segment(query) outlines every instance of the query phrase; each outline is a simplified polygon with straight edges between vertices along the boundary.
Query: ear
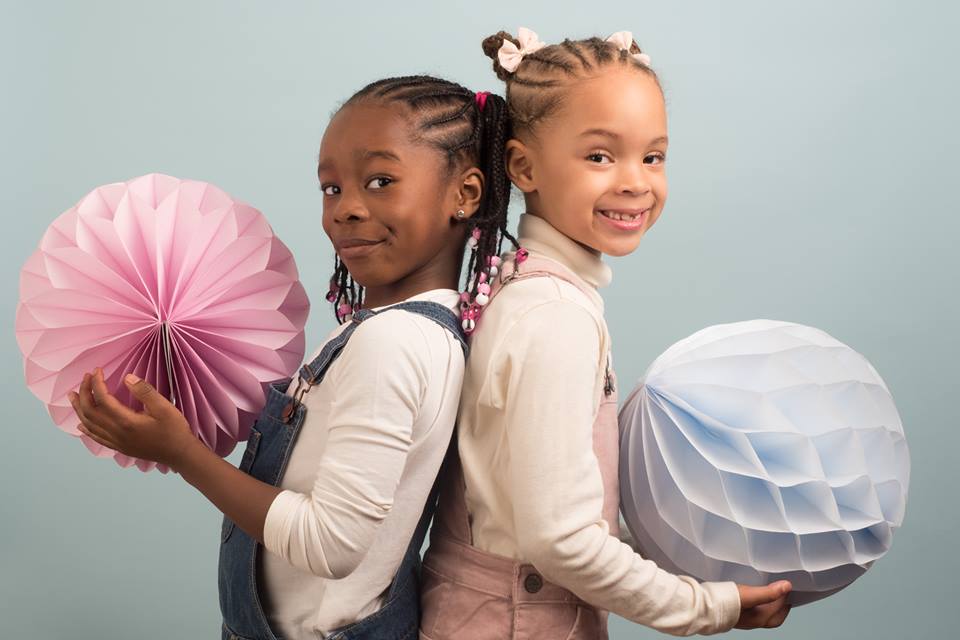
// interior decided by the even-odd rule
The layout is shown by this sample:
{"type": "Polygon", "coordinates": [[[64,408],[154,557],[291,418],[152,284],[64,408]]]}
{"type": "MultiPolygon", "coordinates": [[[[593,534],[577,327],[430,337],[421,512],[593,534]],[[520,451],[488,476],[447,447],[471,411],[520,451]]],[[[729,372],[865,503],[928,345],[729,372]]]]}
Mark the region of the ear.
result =
{"type": "Polygon", "coordinates": [[[467,219],[476,213],[481,203],[484,187],[484,175],[478,167],[472,167],[462,172],[457,183],[457,188],[454,195],[455,205],[450,213],[451,217],[454,221],[461,221],[467,219]],[[464,211],[464,217],[459,219],[457,215],[458,210],[464,211]]]}
{"type": "Polygon", "coordinates": [[[524,193],[530,193],[537,190],[533,175],[533,166],[531,150],[526,144],[518,139],[514,138],[507,141],[505,148],[506,173],[511,181],[524,193]]]}

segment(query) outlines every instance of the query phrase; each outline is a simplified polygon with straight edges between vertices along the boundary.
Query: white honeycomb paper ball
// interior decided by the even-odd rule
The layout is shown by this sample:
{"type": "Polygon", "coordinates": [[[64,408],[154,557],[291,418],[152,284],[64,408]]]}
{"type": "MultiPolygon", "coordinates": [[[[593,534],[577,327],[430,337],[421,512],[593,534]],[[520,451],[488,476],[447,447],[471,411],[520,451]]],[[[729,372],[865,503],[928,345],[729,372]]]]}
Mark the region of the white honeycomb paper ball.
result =
{"type": "Polygon", "coordinates": [[[785,578],[793,583],[792,603],[805,604],[847,587],[890,549],[893,533],[903,523],[911,463],[901,422],[890,392],[878,373],[862,355],[818,329],[781,321],[755,320],[708,327],[671,346],[653,362],[620,411],[621,445],[620,477],[622,513],[640,552],[668,571],[708,581],[733,581],[754,586],[785,578]]]}

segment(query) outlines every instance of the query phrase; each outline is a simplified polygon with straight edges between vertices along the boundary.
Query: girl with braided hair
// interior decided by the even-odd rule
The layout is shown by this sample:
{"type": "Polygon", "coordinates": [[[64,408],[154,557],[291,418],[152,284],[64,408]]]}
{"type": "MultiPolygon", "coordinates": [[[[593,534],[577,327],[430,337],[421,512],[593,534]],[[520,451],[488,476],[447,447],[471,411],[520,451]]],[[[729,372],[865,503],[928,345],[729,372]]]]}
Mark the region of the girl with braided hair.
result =
{"type": "Polygon", "coordinates": [[[524,194],[526,210],[519,223],[519,249],[506,255],[484,299],[465,374],[457,431],[457,453],[442,472],[440,501],[423,567],[421,640],[540,639],[593,640],[607,638],[607,611],[673,635],[710,634],[730,629],[779,626],[787,614],[788,581],[760,587],[703,582],[663,571],[619,538],[618,442],[616,384],[610,361],[610,341],[599,290],[612,276],[601,255],[622,256],[633,252],[661,214],[667,195],[666,169],[667,131],[664,98],[655,72],[629,32],[545,46],[532,31],[521,28],[516,38],[503,31],[482,41],[499,78],[505,81],[512,136],[506,143],[507,176],[524,194]]]}
{"type": "Polygon", "coordinates": [[[461,388],[466,348],[458,308],[472,308],[504,237],[509,186],[502,155],[508,134],[504,99],[437,78],[414,76],[381,80],[364,87],[341,107],[327,126],[320,148],[318,174],[323,197],[323,226],[337,253],[329,297],[340,323],[296,378],[271,385],[265,406],[253,428],[239,470],[206,449],[191,434],[181,413],[143,380],[127,382],[147,411],[135,414],[107,393],[100,371],[86,377],[72,400],[87,433],[95,440],[118,451],[167,464],[209,498],[223,513],[219,578],[223,639],[395,639],[415,637],[419,626],[419,553],[435,502],[434,482],[450,443],[461,388]],[[471,246],[465,294],[457,293],[466,244],[471,246]]]}

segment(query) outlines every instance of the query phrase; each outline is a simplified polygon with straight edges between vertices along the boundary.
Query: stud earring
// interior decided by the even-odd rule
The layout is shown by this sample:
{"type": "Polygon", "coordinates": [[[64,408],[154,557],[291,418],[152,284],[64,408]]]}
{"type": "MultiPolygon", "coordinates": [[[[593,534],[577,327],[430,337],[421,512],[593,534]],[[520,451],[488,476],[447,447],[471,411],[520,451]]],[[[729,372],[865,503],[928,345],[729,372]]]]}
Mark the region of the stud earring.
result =
{"type": "Polygon", "coordinates": [[[465,210],[461,209],[457,211],[456,215],[459,220],[460,220],[464,219],[465,215],[465,210]]]}

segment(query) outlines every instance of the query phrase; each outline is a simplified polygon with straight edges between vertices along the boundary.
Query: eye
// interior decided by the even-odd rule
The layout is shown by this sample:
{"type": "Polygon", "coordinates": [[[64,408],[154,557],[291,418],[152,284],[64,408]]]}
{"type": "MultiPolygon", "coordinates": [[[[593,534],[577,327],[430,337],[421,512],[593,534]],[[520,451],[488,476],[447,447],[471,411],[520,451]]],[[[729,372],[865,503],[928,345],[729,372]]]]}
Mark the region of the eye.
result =
{"type": "Polygon", "coordinates": [[[594,163],[601,164],[612,163],[613,161],[611,157],[607,154],[603,152],[597,152],[589,154],[585,159],[594,163]]]}
{"type": "Polygon", "coordinates": [[[666,158],[665,154],[659,152],[655,153],[649,154],[644,158],[644,164],[662,164],[665,162],[666,158]]]}
{"type": "Polygon", "coordinates": [[[366,188],[375,190],[382,189],[392,183],[393,179],[383,176],[379,176],[374,178],[373,178],[367,183],[366,188]]]}
{"type": "Polygon", "coordinates": [[[340,190],[339,186],[331,184],[322,184],[320,188],[324,195],[331,196],[339,194],[340,190]]]}

